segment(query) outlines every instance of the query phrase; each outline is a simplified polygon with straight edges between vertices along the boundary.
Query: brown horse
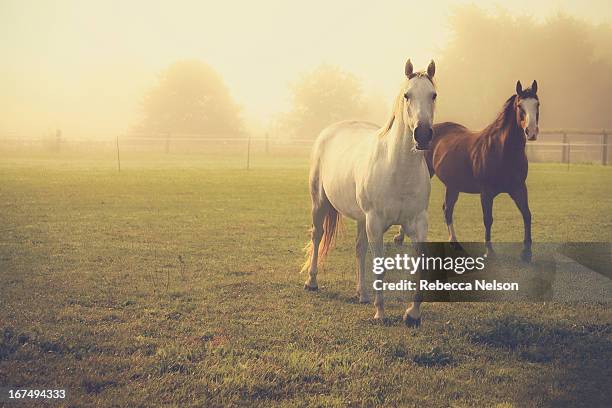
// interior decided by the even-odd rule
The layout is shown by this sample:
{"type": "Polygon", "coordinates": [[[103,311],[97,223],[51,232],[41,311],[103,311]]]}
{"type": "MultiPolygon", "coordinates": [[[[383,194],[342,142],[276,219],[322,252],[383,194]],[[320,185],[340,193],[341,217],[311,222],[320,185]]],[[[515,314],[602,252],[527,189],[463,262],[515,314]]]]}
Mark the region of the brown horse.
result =
{"type": "MultiPolygon", "coordinates": [[[[534,79],[531,88],[523,90],[519,80],[516,85],[516,93],[507,100],[497,118],[481,132],[474,132],[457,123],[447,122],[434,125],[430,149],[426,154],[426,159],[431,175],[436,174],[446,187],[445,200],[443,207],[444,217],[449,233],[449,241],[457,243],[453,222],[453,209],[460,193],[480,194],[485,228],[485,241],[488,255],[492,255],[491,233],[493,200],[499,193],[508,193],[522,214],[524,225],[524,247],[520,258],[527,262],[531,261],[531,214],[528,204],[528,194],[525,181],[528,173],[528,162],[525,151],[526,140],[536,140],[538,134],[539,108],[539,100],[537,94],[537,83],[534,79]]],[[[394,241],[398,244],[402,244],[404,233],[401,229],[394,241]]]]}

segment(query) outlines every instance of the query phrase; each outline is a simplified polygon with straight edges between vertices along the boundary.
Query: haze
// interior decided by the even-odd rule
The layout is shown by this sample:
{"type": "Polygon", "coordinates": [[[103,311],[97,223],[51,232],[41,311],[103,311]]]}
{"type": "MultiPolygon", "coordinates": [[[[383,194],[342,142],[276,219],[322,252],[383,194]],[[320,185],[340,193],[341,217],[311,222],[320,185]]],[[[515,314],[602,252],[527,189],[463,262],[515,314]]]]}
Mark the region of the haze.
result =
{"type": "MultiPolygon", "coordinates": [[[[432,2],[391,1],[384,4],[322,1],[300,2],[296,1],[220,2],[185,1],[181,2],[119,1],[90,2],[68,1],[28,2],[3,0],[0,4],[0,45],[3,57],[0,66],[0,132],[26,137],[39,137],[59,127],[66,135],[80,137],[106,137],[125,132],[140,119],[143,94],[155,84],[158,73],[176,60],[199,59],[209,64],[221,74],[235,101],[242,106],[242,115],[248,124],[264,129],[277,113],[290,109],[289,84],[300,75],[324,63],[335,65],[356,75],[366,92],[391,101],[397,90],[406,57],[411,57],[416,67],[421,69],[453,40],[448,21],[457,5],[474,3],[491,15],[523,16],[537,22],[562,13],[595,25],[612,22],[612,9],[607,1],[518,1],[501,3],[444,1],[432,2]]],[[[445,66],[438,63],[438,72],[444,72],[445,66]]]]}

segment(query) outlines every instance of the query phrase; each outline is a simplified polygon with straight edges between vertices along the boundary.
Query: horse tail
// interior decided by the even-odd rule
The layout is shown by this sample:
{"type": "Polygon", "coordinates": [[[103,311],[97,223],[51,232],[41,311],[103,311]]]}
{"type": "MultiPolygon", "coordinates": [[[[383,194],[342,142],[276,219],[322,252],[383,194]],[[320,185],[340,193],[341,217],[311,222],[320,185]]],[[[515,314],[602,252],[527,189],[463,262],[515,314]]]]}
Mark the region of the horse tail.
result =
{"type": "Polygon", "coordinates": [[[341,220],[341,216],[335,208],[330,204],[324,218],[324,231],[319,248],[319,258],[318,256],[319,265],[322,265],[329,251],[332,247],[335,241],[337,234],[339,225],[341,220]]]}
{"type": "MultiPolygon", "coordinates": [[[[317,257],[317,266],[322,266],[327,255],[335,242],[339,227],[341,224],[341,214],[333,207],[329,201],[325,198],[326,203],[321,208],[323,218],[322,227],[322,234],[320,240],[317,257]]],[[[316,237],[316,234],[321,234],[314,225],[311,229],[311,238],[304,249],[306,255],[306,259],[301,269],[301,272],[305,272],[309,270],[313,258],[314,244],[313,242],[316,237]]]]}

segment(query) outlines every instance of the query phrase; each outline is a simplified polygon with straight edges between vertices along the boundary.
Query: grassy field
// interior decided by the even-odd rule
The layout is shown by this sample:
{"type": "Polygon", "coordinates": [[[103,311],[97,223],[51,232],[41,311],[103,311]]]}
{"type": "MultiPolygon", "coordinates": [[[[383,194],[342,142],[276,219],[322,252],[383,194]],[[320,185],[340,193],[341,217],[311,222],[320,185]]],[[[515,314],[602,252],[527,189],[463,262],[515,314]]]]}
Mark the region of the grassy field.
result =
{"type": "MultiPolygon", "coordinates": [[[[306,276],[298,274],[310,222],[306,160],[255,158],[250,172],[240,168],[241,158],[160,155],[156,157],[126,157],[120,174],[111,161],[75,157],[1,157],[0,167],[0,386],[67,389],[66,406],[378,406],[466,407],[581,406],[609,406],[612,399],[612,314],[608,304],[494,303],[425,304],[423,326],[417,330],[405,328],[400,318],[406,305],[396,301],[387,302],[388,323],[373,322],[373,305],[358,305],[354,299],[354,225],[349,221],[319,280],[321,291],[312,294],[301,289],[306,276]]],[[[533,164],[528,179],[535,241],[612,241],[612,167],[533,164]]],[[[495,201],[493,235],[495,241],[521,241],[523,221],[507,196],[495,201]]],[[[479,200],[474,196],[461,196],[455,210],[456,226],[460,239],[481,241],[483,233],[479,200]]],[[[446,240],[441,211],[443,189],[434,181],[430,215],[430,240],[446,240]]]]}

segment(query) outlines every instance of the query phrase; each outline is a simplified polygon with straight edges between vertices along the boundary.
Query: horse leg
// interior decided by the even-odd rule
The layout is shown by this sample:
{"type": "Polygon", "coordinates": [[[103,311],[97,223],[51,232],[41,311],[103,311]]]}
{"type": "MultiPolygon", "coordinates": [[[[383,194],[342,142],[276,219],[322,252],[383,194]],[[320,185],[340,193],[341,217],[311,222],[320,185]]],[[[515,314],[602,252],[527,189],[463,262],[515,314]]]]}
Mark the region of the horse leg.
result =
{"type": "Polygon", "coordinates": [[[485,227],[485,234],[486,256],[494,256],[495,253],[492,246],[491,241],[491,229],[493,222],[493,217],[492,213],[493,205],[493,200],[495,195],[487,191],[482,191],[480,195],[481,197],[481,203],[483,214],[483,220],[485,227]]]}
{"type": "Polygon", "coordinates": [[[531,262],[532,252],[531,248],[532,244],[531,229],[531,214],[528,203],[528,194],[526,185],[523,183],[519,188],[509,193],[522,215],[524,224],[524,242],[523,240],[524,247],[521,255],[521,259],[526,262],[531,262]]]}
{"type": "MultiPolygon", "coordinates": [[[[366,214],[366,231],[368,244],[372,253],[373,261],[374,263],[374,258],[379,258],[384,257],[384,242],[383,238],[385,227],[382,223],[382,218],[373,214],[366,214]]],[[[384,307],[383,290],[376,290],[375,297],[375,304],[376,312],[374,318],[382,321],[384,318],[384,307]]],[[[379,276],[380,281],[384,281],[385,270],[379,276]]]]}
{"type": "Polygon", "coordinates": [[[304,286],[305,289],[315,291],[318,289],[317,277],[318,267],[318,263],[319,247],[324,231],[323,227],[325,215],[327,211],[327,206],[331,204],[326,199],[321,202],[313,201],[312,217],[313,228],[312,226],[310,256],[308,270],[309,276],[304,286]]]}
{"type": "MultiPolygon", "coordinates": [[[[410,231],[410,236],[417,257],[423,253],[425,253],[428,228],[428,221],[427,212],[423,211],[417,218],[413,228],[404,228],[405,231],[410,231]]],[[[409,327],[419,327],[421,323],[421,314],[420,307],[422,300],[422,294],[420,288],[419,281],[424,278],[424,270],[419,266],[417,284],[414,296],[413,301],[408,307],[403,317],[405,324],[409,327]]]]}
{"type": "Polygon", "coordinates": [[[459,192],[455,190],[452,190],[447,187],[445,194],[445,201],[443,205],[443,210],[445,221],[449,234],[449,241],[454,249],[460,249],[460,245],[458,244],[456,235],[453,224],[453,217],[454,207],[458,199],[459,192]]]}
{"type": "Polygon", "coordinates": [[[405,231],[404,227],[400,226],[400,227],[397,234],[394,237],[394,243],[398,246],[399,246],[403,245],[404,237],[406,232],[405,231]]]}
{"type": "Polygon", "coordinates": [[[358,268],[357,275],[357,294],[360,303],[369,303],[370,301],[369,292],[367,288],[366,271],[366,258],[368,246],[367,241],[366,225],[364,221],[357,221],[356,255],[358,268]]]}

